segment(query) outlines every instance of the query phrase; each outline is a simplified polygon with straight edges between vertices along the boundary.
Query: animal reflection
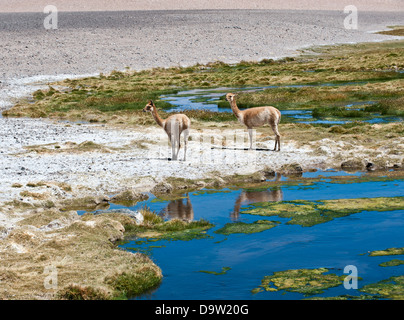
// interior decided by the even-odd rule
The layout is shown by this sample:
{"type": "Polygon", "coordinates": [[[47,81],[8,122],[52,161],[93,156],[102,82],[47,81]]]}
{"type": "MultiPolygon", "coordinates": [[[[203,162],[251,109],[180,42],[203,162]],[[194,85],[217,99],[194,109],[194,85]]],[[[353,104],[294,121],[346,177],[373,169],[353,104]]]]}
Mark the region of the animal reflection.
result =
{"type": "Polygon", "coordinates": [[[240,214],[240,210],[241,206],[248,205],[254,203],[260,202],[264,202],[283,201],[283,193],[282,189],[277,187],[277,188],[271,190],[257,191],[250,191],[246,190],[242,191],[235,202],[234,209],[230,216],[232,220],[239,220],[240,214]]]}
{"type": "Polygon", "coordinates": [[[194,213],[192,205],[188,194],[186,194],[186,198],[184,199],[179,199],[170,201],[168,205],[162,210],[161,214],[165,217],[171,219],[178,219],[188,221],[192,221],[194,218],[194,213]]]}

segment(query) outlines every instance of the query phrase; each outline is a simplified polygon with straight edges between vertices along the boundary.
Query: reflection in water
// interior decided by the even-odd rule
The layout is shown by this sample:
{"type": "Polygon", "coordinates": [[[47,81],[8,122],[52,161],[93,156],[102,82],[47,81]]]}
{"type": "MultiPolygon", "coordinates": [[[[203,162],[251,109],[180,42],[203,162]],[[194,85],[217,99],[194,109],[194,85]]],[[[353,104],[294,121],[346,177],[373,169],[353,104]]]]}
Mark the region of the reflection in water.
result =
{"type": "Polygon", "coordinates": [[[165,218],[174,219],[178,219],[182,220],[191,221],[194,219],[194,213],[192,205],[188,194],[186,194],[186,198],[184,199],[179,199],[170,201],[168,205],[163,209],[161,213],[165,218]]]}
{"type": "Polygon", "coordinates": [[[245,190],[241,192],[235,203],[233,211],[230,216],[232,220],[239,220],[240,214],[240,210],[241,206],[259,202],[266,202],[283,201],[283,192],[281,188],[277,187],[271,190],[251,191],[245,190]]]}

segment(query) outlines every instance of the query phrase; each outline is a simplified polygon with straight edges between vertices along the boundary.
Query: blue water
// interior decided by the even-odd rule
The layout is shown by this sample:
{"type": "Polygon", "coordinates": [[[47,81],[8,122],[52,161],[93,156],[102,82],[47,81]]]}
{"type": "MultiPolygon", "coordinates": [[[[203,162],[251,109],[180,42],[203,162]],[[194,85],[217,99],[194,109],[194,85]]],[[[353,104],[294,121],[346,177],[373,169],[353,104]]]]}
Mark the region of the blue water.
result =
{"type": "MultiPolygon", "coordinates": [[[[403,246],[404,209],[388,212],[365,212],[354,214],[310,227],[302,227],[298,225],[286,225],[286,218],[255,216],[241,213],[251,203],[259,201],[340,199],[344,198],[404,196],[404,180],[378,182],[374,181],[359,183],[335,183],[322,172],[325,178],[311,185],[283,186],[275,188],[252,192],[241,189],[237,190],[224,189],[218,191],[228,191],[209,194],[188,193],[188,198],[173,201],[153,202],[152,198],[131,208],[135,210],[147,204],[149,208],[165,216],[188,218],[197,220],[204,218],[216,226],[206,232],[210,238],[187,241],[170,241],[162,240],[139,245],[132,241],[121,246],[123,248],[137,248],[141,251],[149,252],[151,258],[162,270],[164,276],[161,285],[151,292],[136,299],[303,299],[303,294],[286,292],[263,292],[252,294],[251,289],[258,287],[263,277],[277,271],[291,269],[327,267],[333,273],[344,275],[343,270],[346,265],[355,265],[358,270],[358,276],[363,278],[358,284],[360,289],[363,285],[386,279],[391,276],[404,274],[404,266],[390,267],[378,267],[379,263],[393,259],[403,259],[403,256],[371,257],[361,254],[380,249],[403,246]],[[278,226],[260,233],[250,234],[235,234],[224,236],[213,232],[228,223],[236,221],[251,222],[262,219],[275,220],[282,222],[278,226]],[[202,273],[201,270],[220,272],[224,266],[232,268],[225,274],[221,275],[202,273]],[[184,217],[184,211],[188,216],[184,217]]],[[[342,285],[315,296],[360,295],[356,289],[348,290],[342,285]]],[[[330,176],[339,174],[335,172],[329,172],[330,176]]]]}
{"type": "MultiPolygon", "coordinates": [[[[230,106],[227,108],[219,108],[218,103],[223,96],[228,92],[240,92],[238,91],[248,92],[261,91],[267,89],[285,87],[294,87],[299,88],[303,87],[326,86],[339,86],[357,84],[362,84],[365,82],[352,82],[340,84],[330,83],[318,84],[274,86],[223,88],[223,87],[211,89],[194,89],[185,91],[181,91],[175,94],[165,95],[161,96],[160,99],[168,102],[176,107],[164,110],[170,112],[178,112],[195,109],[206,110],[213,112],[221,112],[232,113],[230,106]],[[202,102],[196,100],[201,98],[207,99],[202,102]]],[[[291,110],[281,110],[282,115],[286,116],[294,122],[305,123],[330,124],[345,124],[356,120],[349,118],[334,119],[312,118],[312,109],[298,110],[291,110]]],[[[386,116],[382,116],[378,113],[372,113],[368,119],[362,121],[372,123],[384,123],[402,121],[402,117],[386,116]]],[[[376,102],[374,101],[366,101],[364,102],[353,102],[344,106],[348,109],[354,110],[359,108],[352,107],[368,105],[376,102]]]]}

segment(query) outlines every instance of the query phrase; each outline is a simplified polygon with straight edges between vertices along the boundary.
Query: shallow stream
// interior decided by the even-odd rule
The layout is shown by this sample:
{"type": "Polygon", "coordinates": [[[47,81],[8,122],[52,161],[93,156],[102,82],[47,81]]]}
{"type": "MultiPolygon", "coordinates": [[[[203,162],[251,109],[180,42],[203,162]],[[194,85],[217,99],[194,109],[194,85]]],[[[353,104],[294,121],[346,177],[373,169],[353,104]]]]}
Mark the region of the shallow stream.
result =
{"type": "MultiPolygon", "coordinates": [[[[213,89],[196,89],[181,91],[175,94],[161,96],[162,100],[166,101],[175,106],[175,107],[164,110],[168,112],[180,112],[186,110],[207,110],[213,112],[232,112],[230,105],[226,108],[218,107],[218,103],[223,100],[223,96],[229,92],[251,92],[274,88],[297,88],[323,86],[339,86],[357,84],[362,84],[362,82],[350,83],[339,84],[327,83],[311,85],[296,85],[274,86],[237,87],[225,88],[222,87],[213,89]]],[[[312,116],[312,109],[296,110],[289,109],[285,110],[280,109],[283,117],[292,122],[306,123],[331,124],[343,124],[358,120],[354,118],[316,118],[312,116]]],[[[372,123],[386,123],[398,121],[402,121],[401,117],[387,116],[383,116],[379,113],[372,113],[365,119],[360,118],[361,121],[372,123]]],[[[345,107],[348,110],[358,110],[367,106],[375,103],[375,101],[364,101],[362,102],[351,102],[346,104],[345,107]]]]}
{"type": "MultiPolygon", "coordinates": [[[[258,287],[264,277],[277,271],[306,268],[310,269],[323,267],[340,276],[348,275],[342,272],[347,265],[354,265],[358,271],[358,276],[363,279],[358,282],[359,289],[365,285],[395,276],[404,274],[404,265],[389,267],[382,267],[378,265],[394,258],[400,259],[404,256],[368,256],[370,251],[403,246],[404,208],[388,211],[364,211],[350,214],[307,226],[296,224],[287,224],[290,219],[277,216],[268,217],[243,213],[254,203],[265,203],[277,201],[307,200],[311,201],[341,199],[392,197],[404,197],[404,181],[400,179],[390,179],[370,178],[359,182],[334,180],[333,176],[350,175],[354,178],[365,174],[328,171],[324,172],[305,173],[302,178],[318,178],[310,184],[282,184],[275,187],[260,189],[228,189],[195,191],[184,194],[182,199],[163,201],[152,197],[129,209],[136,210],[146,205],[167,219],[176,218],[191,220],[205,219],[216,225],[207,231],[204,238],[185,241],[136,239],[120,245],[125,250],[146,252],[162,270],[164,278],[160,286],[151,292],[136,299],[300,299],[305,298],[304,294],[282,290],[276,292],[264,291],[253,294],[251,290],[258,287]],[[274,228],[255,233],[244,233],[222,234],[215,232],[229,223],[244,222],[249,224],[259,220],[279,221],[274,228]]],[[[354,289],[346,290],[342,284],[313,297],[320,297],[347,295],[361,295],[359,291],[354,289]]],[[[112,205],[110,209],[127,208],[122,206],[112,205]]],[[[289,181],[285,176],[278,181],[289,181]]]]}

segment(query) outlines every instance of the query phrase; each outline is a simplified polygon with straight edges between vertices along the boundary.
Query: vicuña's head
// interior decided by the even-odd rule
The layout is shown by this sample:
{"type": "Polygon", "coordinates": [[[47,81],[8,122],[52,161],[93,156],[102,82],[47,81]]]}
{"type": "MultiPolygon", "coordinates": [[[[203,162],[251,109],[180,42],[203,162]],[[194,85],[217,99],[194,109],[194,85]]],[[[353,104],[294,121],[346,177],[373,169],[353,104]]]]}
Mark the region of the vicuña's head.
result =
{"type": "Polygon", "coordinates": [[[150,100],[143,110],[143,112],[152,112],[154,110],[155,106],[152,100],[150,100]]]}
{"type": "Polygon", "coordinates": [[[237,96],[237,94],[229,93],[227,93],[226,96],[226,100],[230,102],[234,101],[236,96],[237,96]]]}

